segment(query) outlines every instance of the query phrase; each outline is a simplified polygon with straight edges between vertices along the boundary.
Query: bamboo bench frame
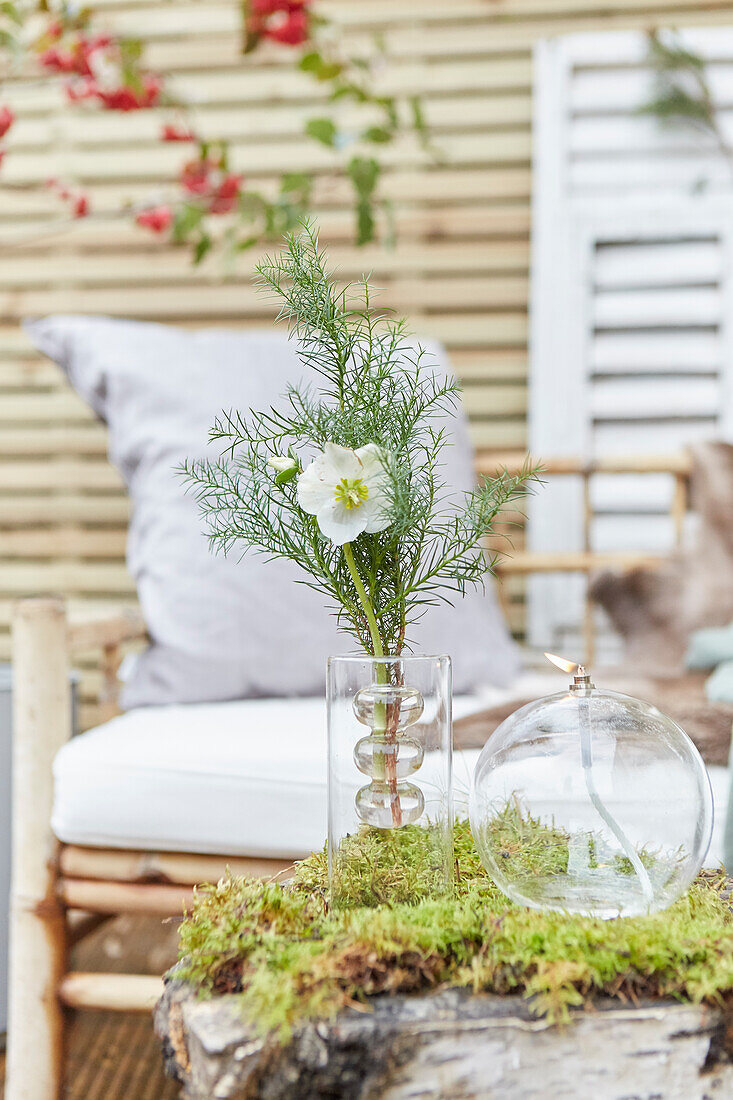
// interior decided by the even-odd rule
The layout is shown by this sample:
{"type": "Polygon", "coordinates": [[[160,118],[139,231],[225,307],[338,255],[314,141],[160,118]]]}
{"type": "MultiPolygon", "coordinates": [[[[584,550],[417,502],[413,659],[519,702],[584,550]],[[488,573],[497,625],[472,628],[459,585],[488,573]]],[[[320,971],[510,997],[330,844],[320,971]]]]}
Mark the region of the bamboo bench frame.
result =
{"type": "MultiPolygon", "coordinates": [[[[621,551],[602,553],[591,550],[591,539],[593,515],[591,484],[596,474],[667,474],[673,478],[674,486],[670,511],[674,529],[676,546],[680,545],[683,537],[685,516],[689,506],[689,487],[692,465],[691,455],[684,450],[677,455],[620,457],[586,460],[570,457],[553,458],[542,464],[542,477],[572,476],[580,479],[583,503],[582,518],[583,549],[579,551],[557,552],[528,551],[508,554],[497,563],[496,574],[500,582],[513,575],[530,575],[565,572],[589,575],[602,569],[615,569],[626,571],[639,567],[656,568],[662,560],[659,555],[621,551]]],[[[525,461],[514,455],[499,456],[478,453],[476,466],[478,475],[491,475],[505,467],[509,473],[518,473],[525,461]]],[[[584,659],[587,666],[593,665],[595,652],[595,624],[592,598],[587,590],[584,601],[584,659]]],[[[499,599],[506,612],[505,591],[501,583],[498,587],[499,599]]]]}
{"type": "MultiPolygon", "coordinates": [[[[106,718],[117,712],[117,673],[122,645],[146,637],[145,624],[137,611],[70,624],[62,598],[27,598],[16,603],[13,619],[14,688],[13,693],[13,811],[8,1044],[5,1100],[58,1100],[62,1095],[65,1059],[65,1026],[68,1008],[150,1012],[162,989],[162,979],[145,975],[68,972],[68,947],[109,916],[125,913],[178,915],[191,899],[194,884],[218,879],[228,866],[235,872],[268,879],[287,870],[293,861],[97,848],[62,844],[53,836],[50,825],[53,799],[52,761],[72,732],[70,672],[73,655],[95,648],[101,649],[103,676],[102,701],[106,718]]],[[[595,554],[590,550],[590,480],[595,473],[671,473],[675,479],[673,514],[679,536],[687,504],[688,456],[672,458],[603,461],[591,464],[565,458],[545,463],[546,476],[581,476],[584,490],[586,546],[582,552],[565,554],[518,554],[500,564],[499,576],[552,571],[588,572],[600,566],[652,565],[659,559],[649,555],[595,554]]],[[[501,465],[518,469],[517,457],[478,456],[477,473],[490,475],[501,465]]]]}
{"type": "Polygon", "coordinates": [[[103,620],[69,624],[63,600],[57,598],[22,599],[16,606],[13,621],[14,690],[13,819],[8,1043],[6,1100],[57,1100],[63,1093],[66,1009],[75,1008],[150,1012],[162,989],[162,979],[145,975],[72,973],[68,971],[68,946],[106,917],[123,913],[181,915],[183,904],[190,903],[194,884],[218,879],[227,870],[265,878],[286,870],[293,861],[223,857],[182,853],[114,850],[60,844],[50,830],[53,793],[52,763],[56,754],[71,735],[72,702],[69,675],[74,654],[94,648],[102,649],[107,716],[115,712],[116,677],[121,645],[145,637],[145,625],[139,614],[132,612],[103,620]],[[87,915],[81,922],[72,916],[80,912],[87,915]]]}

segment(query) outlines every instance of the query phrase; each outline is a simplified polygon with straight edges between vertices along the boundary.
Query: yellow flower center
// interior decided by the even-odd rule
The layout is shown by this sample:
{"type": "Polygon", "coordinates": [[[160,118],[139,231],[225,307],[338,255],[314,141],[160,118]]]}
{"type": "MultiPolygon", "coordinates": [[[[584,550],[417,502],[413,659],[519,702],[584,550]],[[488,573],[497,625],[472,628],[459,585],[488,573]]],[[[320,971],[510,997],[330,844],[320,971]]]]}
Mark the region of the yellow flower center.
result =
{"type": "Polygon", "coordinates": [[[348,509],[358,508],[362,503],[368,499],[368,489],[362,478],[350,479],[344,478],[336,485],[335,495],[336,501],[343,504],[348,509]]]}

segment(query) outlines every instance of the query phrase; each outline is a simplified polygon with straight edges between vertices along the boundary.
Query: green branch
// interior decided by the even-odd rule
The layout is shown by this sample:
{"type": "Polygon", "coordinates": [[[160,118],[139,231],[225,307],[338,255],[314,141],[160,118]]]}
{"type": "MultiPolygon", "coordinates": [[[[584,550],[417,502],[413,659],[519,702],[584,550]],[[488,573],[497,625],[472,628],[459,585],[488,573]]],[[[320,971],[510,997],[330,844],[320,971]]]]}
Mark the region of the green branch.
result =
{"type": "Polygon", "coordinates": [[[457,384],[439,370],[410,338],[402,321],[386,317],[373,307],[373,292],[366,280],[342,288],[327,263],[314,228],[306,223],[299,234],[287,236],[284,254],[264,260],[258,267],[259,286],[279,299],[281,316],[294,336],[306,381],[288,388],[277,408],[220,414],[210,435],[220,452],[217,460],[184,464],[183,472],[199,503],[213,546],[226,552],[236,547],[294,561],[305,574],[304,582],[325,596],[341,627],[375,656],[400,655],[409,629],[429,605],[481,584],[492,563],[482,547],[500,508],[523,493],[536,472],[526,467],[516,478],[505,474],[486,480],[457,506],[445,505],[452,490],[440,480],[443,452],[449,440],[445,419],[455,412],[457,384]],[[298,480],[304,470],[329,444],[355,451],[369,444],[381,455],[380,489],[386,521],[377,532],[352,535],[342,548],[325,537],[315,516],[305,513],[298,502],[298,480]],[[291,457],[299,473],[285,483],[276,479],[269,461],[272,455],[291,457]]]}
{"type": "Polygon", "coordinates": [[[379,657],[385,655],[373,607],[357,569],[350,544],[346,543],[342,548],[343,554],[368,624],[373,650],[373,655],[379,657]]]}

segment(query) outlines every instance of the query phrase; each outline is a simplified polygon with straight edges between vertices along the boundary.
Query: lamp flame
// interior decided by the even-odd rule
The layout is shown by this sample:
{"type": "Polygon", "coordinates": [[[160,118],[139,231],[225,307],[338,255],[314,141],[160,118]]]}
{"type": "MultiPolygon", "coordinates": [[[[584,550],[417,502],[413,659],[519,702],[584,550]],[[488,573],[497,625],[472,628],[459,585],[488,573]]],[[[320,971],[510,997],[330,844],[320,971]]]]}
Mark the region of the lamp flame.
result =
{"type": "Polygon", "coordinates": [[[563,672],[570,674],[574,674],[580,672],[582,666],[575,662],[568,661],[567,659],[545,652],[544,655],[550,662],[563,672]]]}

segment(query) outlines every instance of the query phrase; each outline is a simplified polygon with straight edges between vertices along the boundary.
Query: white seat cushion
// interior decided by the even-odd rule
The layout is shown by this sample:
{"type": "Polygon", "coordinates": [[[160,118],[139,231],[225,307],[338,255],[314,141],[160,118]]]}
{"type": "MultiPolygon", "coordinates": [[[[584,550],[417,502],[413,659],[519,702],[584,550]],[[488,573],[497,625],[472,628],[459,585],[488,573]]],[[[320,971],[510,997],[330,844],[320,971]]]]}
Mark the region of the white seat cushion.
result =
{"type": "MultiPolygon", "coordinates": [[[[270,699],[220,703],[149,707],[133,710],[73,739],[59,751],[54,765],[55,793],[52,828],[62,842],[93,846],[295,858],[322,847],[326,836],[327,781],[325,704],[319,699],[270,699]]],[[[467,795],[478,751],[456,754],[455,769],[458,798],[467,795]]],[[[455,699],[453,712],[458,716],[484,705],[484,699],[455,699]]],[[[430,769],[431,753],[423,766],[430,769]]]]}
{"type": "MultiPolygon", "coordinates": [[[[60,750],[54,765],[55,795],[52,828],[62,842],[91,846],[290,858],[298,858],[322,847],[326,836],[327,806],[325,703],[312,699],[274,699],[137,708],[75,738],[60,750]]],[[[455,718],[510,696],[525,697],[557,688],[555,680],[524,676],[516,680],[511,693],[493,689],[479,696],[454,699],[455,718]]],[[[709,768],[715,800],[716,827],[706,865],[720,863],[727,788],[727,768],[709,768]]],[[[454,789],[457,810],[465,809],[478,750],[454,754],[454,789]]],[[[429,753],[423,768],[432,766],[429,753]]]]}

